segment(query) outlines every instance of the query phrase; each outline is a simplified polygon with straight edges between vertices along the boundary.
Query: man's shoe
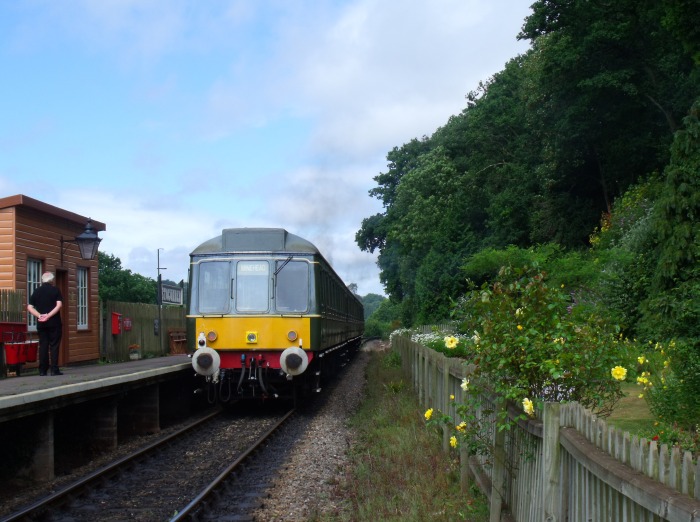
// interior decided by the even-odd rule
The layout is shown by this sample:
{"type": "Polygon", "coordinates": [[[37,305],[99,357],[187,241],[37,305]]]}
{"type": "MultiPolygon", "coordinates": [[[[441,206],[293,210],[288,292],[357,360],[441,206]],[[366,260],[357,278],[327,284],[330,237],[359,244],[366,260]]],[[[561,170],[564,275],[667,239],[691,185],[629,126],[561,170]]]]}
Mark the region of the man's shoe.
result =
{"type": "Polygon", "coordinates": [[[47,374],[45,371],[44,372],[40,372],[39,375],[40,376],[46,376],[47,374]]]}
{"type": "Polygon", "coordinates": [[[52,370],[51,373],[52,376],[64,375],[62,374],[64,373],[59,370],[52,370]]]}

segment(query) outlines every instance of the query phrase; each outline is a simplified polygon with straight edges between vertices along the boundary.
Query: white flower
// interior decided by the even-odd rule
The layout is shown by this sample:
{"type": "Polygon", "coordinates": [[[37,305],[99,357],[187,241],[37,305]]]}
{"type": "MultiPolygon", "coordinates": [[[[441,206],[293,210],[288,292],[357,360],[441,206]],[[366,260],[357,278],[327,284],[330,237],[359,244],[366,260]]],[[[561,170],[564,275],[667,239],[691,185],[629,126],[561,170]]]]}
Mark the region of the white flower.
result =
{"type": "Polygon", "coordinates": [[[463,389],[461,390],[467,391],[468,389],[469,383],[469,379],[465,378],[464,378],[460,386],[463,389]]]}

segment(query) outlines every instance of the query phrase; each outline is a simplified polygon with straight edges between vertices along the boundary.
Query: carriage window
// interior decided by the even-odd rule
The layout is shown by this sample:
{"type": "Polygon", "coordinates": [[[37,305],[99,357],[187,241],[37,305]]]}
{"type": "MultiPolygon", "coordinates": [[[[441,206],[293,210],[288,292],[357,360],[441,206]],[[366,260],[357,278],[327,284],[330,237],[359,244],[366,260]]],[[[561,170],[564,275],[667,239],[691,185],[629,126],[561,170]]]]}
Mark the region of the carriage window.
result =
{"type": "Polygon", "coordinates": [[[237,265],[236,290],[236,310],[240,312],[262,312],[268,310],[269,290],[269,265],[267,261],[239,261],[237,265]]]}
{"type": "Polygon", "coordinates": [[[198,307],[200,313],[227,313],[229,309],[230,299],[230,275],[229,270],[230,264],[226,261],[213,261],[211,262],[204,262],[199,265],[198,296],[198,307]]]}
{"type": "Polygon", "coordinates": [[[305,312],[308,306],[309,286],[309,272],[308,263],[301,261],[293,262],[289,262],[282,266],[285,261],[277,261],[277,270],[279,270],[276,277],[276,308],[278,312],[305,312]]]}

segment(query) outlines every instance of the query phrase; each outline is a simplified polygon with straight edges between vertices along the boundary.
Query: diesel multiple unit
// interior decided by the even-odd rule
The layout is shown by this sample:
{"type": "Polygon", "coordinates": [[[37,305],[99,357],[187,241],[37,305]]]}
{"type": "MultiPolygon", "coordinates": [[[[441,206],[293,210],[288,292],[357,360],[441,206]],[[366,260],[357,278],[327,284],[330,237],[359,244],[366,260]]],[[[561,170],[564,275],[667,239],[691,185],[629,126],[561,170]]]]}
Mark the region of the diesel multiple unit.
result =
{"type": "Polygon", "coordinates": [[[205,377],[209,400],[223,402],[255,398],[290,398],[299,392],[320,391],[323,382],[327,382],[360,346],[364,328],[362,302],[347,287],[312,243],[283,229],[251,228],[223,229],[221,235],[201,244],[190,254],[191,262],[187,323],[188,337],[193,343],[192,365],[197,373],[205,377]]]}

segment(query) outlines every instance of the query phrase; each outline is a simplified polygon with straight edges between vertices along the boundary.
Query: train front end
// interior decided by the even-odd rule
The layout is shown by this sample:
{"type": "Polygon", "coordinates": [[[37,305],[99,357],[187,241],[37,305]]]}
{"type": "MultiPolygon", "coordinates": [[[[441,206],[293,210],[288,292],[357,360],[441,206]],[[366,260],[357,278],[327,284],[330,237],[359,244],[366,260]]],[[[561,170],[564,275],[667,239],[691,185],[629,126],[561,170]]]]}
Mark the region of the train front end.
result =
{"type": "Polygon", "coordinates": [[[192,364],[196,372],[205,378],[210,402],[225,402],[246,399],[291,398],[296,384],[312,382],[313,376],[307,373],[314,362],[315,323],[318,318],[316,307],[314,272],[316,249],[312,244],[281,229],[226,229],[220,236],[200,245],[191,255],[190,283],[189,287],[188,338],[194,340],[192,364]]]}

